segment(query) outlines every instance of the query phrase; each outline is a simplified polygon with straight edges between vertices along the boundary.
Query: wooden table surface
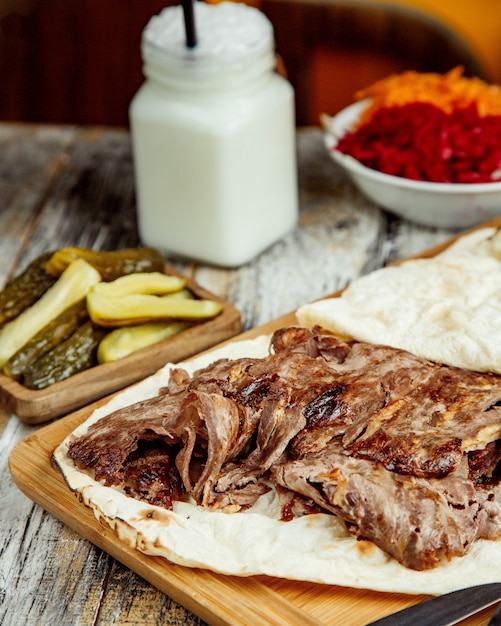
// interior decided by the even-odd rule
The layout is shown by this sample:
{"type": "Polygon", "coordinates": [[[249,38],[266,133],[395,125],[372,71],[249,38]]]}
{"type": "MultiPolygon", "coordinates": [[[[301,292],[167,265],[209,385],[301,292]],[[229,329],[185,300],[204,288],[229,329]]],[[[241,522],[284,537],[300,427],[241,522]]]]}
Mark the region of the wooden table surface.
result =
{"type": "MultiPolygon", "coordinates": [[[[416,254],[449,238],[455,232],[418,226],[386,214],[361,196],[325,153],[319,128],[298,129],[297,140],[300,193],[300,215],[298,228],[247,265],[234,269],[221,269],[169,258],[170,263],[191,276],[204,287],[224,297],[241,311],[245,331],[295,309],[298,305],[338,290],[351,280],[396,259],[416,254]]],[[[0,123],[0,286],[44,251],[69,245],[101,249],[116,249],[140,245],[136,227],[134,184],[129,134],[119,129],[21,125],[0,123]]],[[[15,445],[37,429],[0,410],[0,623],[4,626],[91,626],[159,624],[193,625],[205,623],[27,499],[13,483],[8,468],[8,456],[15,445]]]]}

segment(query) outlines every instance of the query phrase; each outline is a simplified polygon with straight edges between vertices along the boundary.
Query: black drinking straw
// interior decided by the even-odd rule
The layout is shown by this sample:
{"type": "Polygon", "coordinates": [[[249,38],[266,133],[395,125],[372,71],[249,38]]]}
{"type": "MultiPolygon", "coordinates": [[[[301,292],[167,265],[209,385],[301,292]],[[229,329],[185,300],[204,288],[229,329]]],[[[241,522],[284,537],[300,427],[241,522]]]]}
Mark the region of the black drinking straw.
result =
{"type": "Polygon", "coordinates": [[[184,19],[186,35],[186,46],[189,48],[194,48],[197,44],[194,14],[193,0],[182,0],[183,4],[184,19]]]}

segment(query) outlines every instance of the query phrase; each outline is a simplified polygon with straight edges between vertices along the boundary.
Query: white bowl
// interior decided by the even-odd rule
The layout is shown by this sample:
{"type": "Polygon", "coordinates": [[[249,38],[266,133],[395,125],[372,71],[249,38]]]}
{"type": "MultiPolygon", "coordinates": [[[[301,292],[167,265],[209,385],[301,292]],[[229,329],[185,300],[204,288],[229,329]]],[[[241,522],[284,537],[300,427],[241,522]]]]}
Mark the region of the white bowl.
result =
{"type": "Polygon", "coordinates": [[[501,214],[501,182],[471,184],[437,183],[413,180],[378,172],[363,165],[357,160],[334,149],[341,137],[354,127],[360,116],[361,111],[368,106],[369,101],[363,100],[347,107],[333,117],[323,116],[322,121],[325,131],[325,143],[330,154],[339,165],[343,168],[365,196],[380,206],[404,218],[423,225],[447,228],[467,228],[501,214]]]}

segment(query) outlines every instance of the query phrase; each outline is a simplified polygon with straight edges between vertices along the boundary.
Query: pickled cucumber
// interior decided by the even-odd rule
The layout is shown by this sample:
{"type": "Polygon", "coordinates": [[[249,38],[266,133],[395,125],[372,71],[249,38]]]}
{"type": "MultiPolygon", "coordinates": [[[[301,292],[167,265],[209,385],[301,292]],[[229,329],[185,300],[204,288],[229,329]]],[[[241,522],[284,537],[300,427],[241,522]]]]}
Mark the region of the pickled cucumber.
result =
{"type": "Polygon", "coordinates": [[[156,321],[177,320],[175,319],[199,321],[215,317],[222,311],[222,305],[218,302],[210,300],[163,297],[139,294],[127,295],[117,298],[95,291],[90,291],[87,297],[87,306],[91,320],[96,324],[106,327],[115,327],[136,325],[156,321]]]}
{"type": "Polygon", "coordinates": [[[35,303],[55,282],[57,278],[49,274],[45,269],[45,265],[54,253],[52,251],[42,255],[29,264],[24,271],[8,283],[0,293],[0,327],[10,320],[15,318],[23,311],[35,303]]]}
{"type": "Polygon", "coordinates": [[[67,307],[84,298],[93,284],[99,282],[101,278],[97,270],[82,259],[77,259],[71,263],[56,282],[31,306],[14,319],[7,323],[0,331],[0,369],[4,367],[5,363],[38,332],[52,320],[63,312],[67,307]]]}
{"type": "Polygon", "coordinates": [[[115,329],[110,332],[103,338],[98,347],[97,356],[99,364],[118,360],[142,348],[153,345],[178,333],[190,326],[190,322],[172,322],[170,323],[153,323],[115,329]]]}
{"type": "Polygon", "coordinates": [[[131,294],[140,294],[161,295],[179,291],[185,287],[187,280],[183,278],[158,272],[138,272],[120,277],[110,282],[103,282],[96,284],[91,291],[97,291],[115,297],[119,297],[131,294]]]}
{"type": "Polygon", "coordinates": [[[82,258],[99,271],[103,281],[111,281],[123,275],[139,272],[162,272],[165,266],[165,260],[159,251],[153,248],[125,249],[117,251],[96,251],[88,249],[75,247],[67,247],[54,252],[45,265],[46,271],[56,276],[60,275],[72,261],[82,258]]]}
{"type": "Polygon", "coordinates": [[[12,378],[19,379],[26,368],[37,360],[42,356],[64,341],[89,319],[85,299],[83,299],[69,307],[60,315],[50,322],[35,335],[19,350],[8,360],[3,369],[4,373],[12,378]]]}
{"type": "Polygon", "coordinates": [[[25,370],[22,383],[26,388],[37,390],[43,389],[48,386],[61,381],[77,373],[85,370],[97,364],[96,352],[99,344],[106,332],[104,329],[95,326],[92,322],[88,321],[77,329],[67,340],[60,344],[33,363],[25,370]]]}
{"type": "Polygon", "coordinates": [[[68,247],[41,255],[0,292],[0,370],[32,389],[40,389],[97,364],[98,345],[100,363],[117,359],[180,332],[193,324],[218,315],[222,309],[222,304],[209,300],[199,300],[186,286],[187,279],[164,274],[165,260],[155,248],[132,249],[99,252],[83,248],[68,247]]]}

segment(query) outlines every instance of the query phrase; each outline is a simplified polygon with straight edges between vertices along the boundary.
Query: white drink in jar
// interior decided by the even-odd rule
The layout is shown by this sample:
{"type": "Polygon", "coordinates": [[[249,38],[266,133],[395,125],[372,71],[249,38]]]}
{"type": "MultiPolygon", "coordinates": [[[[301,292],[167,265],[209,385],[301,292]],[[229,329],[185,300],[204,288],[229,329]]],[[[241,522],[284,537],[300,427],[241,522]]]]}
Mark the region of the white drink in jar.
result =
{"type": "Polygon", "coordinates": [[[295,151],[294,93],[290,84],[275,72],[273,29],[266,17],[256,9],[232,1],[212,6],[197,1],[194,6],[198,41],[194,49],[185,46],[182,10],[180,6],[170,7],[151,20],[143,33],[142,50],[146,80],[131,103],[130,116],[135,168],[139,231],[142,242],[166,253],[188,257],[223,266],[236,266],[247,262],[294,228],[297,220],[297,175],[295,151]]]}

